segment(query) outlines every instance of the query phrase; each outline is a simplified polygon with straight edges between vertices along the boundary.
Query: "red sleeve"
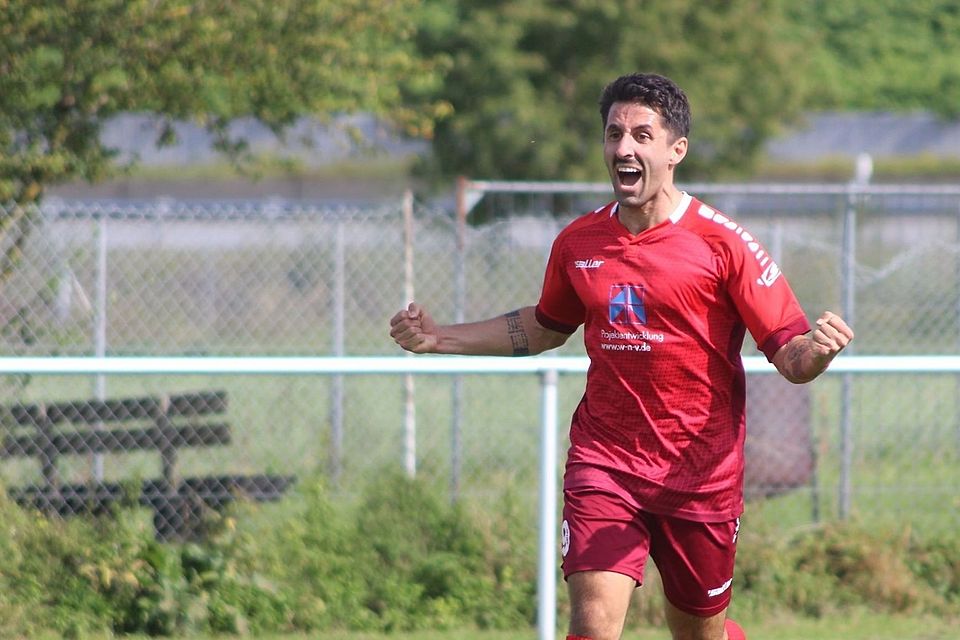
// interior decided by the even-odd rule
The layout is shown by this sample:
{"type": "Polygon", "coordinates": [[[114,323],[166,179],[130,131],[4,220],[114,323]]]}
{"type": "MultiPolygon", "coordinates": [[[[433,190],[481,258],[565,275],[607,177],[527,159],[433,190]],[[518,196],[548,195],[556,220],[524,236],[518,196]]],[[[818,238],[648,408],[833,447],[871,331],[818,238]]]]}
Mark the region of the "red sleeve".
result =
{"type": "Polygon", "coordinates": [[[723,234],[722,250],[727,259],[728,293],[759,348],[771,362],[776,351],[794,337],[810,331],[810,325],[795,295],[776,262],[748,232],[738,227],[739,233],[723,234]]]}
{"type": "Polygon", "coordinates": [[[540,299],[535,310],[537,321],[546,328],[563,333],[572,334],[584,322],[585,308],[570,280],[569,275],[564,266],[564,239],[566,234],[561,233],[554,241],[546,269],[540,299]]]}
{"type": "Polygon", "coordinates": [[[793,323],[776,331],[762,343],[758,343],[758,347],[764,354],[768,361],[772,361],[775,354],[780,348],[794,337],[809,332],[811,328],[806,317],[796,318],[793,323]]]}

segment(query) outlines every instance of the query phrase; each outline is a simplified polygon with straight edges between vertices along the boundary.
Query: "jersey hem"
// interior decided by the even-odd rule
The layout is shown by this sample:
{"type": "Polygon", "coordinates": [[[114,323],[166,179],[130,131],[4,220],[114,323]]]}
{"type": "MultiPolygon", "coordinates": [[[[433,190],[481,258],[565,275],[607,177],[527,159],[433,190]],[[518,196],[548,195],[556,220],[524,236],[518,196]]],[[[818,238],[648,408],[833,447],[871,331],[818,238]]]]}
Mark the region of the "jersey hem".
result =
{"type": "MultiPolygon", "coordinates": [[[[661,508],[655,504],[640,504],[644,497],[642,491],[633,491],[613,476],[625,473],[619,470],[610,469],[583,462],[577,462],[567,466],[564,476],[563,489],[587,487],[611,492],[621,497],[640,511],[662,516],[703,523],[717,523],[728,522],[741,516],[744,510],[742,492],[734,500],[739,505],[722,511],[661,508]]],[[[669,489],[661,488],[668,493],[669,489]]]]}

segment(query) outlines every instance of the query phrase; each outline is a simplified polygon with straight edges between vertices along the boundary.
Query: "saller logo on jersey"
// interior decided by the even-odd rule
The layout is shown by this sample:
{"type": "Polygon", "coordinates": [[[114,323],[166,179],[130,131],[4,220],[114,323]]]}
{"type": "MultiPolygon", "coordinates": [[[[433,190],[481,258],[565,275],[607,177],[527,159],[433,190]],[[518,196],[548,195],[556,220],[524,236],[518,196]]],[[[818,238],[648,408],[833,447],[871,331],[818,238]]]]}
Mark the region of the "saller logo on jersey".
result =
{"type": "Polygon", "coordinates": [[[715,222],[734,232],[739,238],[745,242],[749,251],[756,259],[764,270],[756,282],[760,286],[770,287],[774,284],[781,274],[779,267],[765,251],[761,245],[750,234],[734,221],[705,205],[701,205],[698,211],[699,215],[715,222]]]}
{"type": "Polygon", "coordinates": [[[600,267],[604,262],[604,260],[593,259],[589,260],[577,260],[573,263],[576,269],[596,269],[600,267]]]}

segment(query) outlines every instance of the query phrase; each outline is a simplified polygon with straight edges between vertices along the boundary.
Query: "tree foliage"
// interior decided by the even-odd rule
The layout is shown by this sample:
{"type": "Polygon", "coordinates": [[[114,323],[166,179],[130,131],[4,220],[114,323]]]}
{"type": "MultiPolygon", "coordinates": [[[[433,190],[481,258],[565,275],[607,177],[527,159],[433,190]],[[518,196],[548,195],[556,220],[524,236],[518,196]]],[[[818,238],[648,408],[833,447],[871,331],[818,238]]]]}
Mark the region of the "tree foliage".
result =
{"type": "Polygon", "coordinates": [[[488,178],[537,179],[605,179],[599,156],[600,125],[595,105],[604,83],[625,72],[652,71],[671,76],[688,92],[692,106],[691,152],[679,169],[684,177],[750,175],[768,138],[795,122],[801,112],[821,110],[930,109],[950,118],[960,115],[960,4],[957,0],[815,0],[803,3],[784,0],[647,0],[638,3],[619,0],[427,0],[432,19],[424,22],[417,41],[424,53],[452,52],[454,66],[444,80],[443,96],[453,104],[454,115],[437,126],[429,174],[448,176],[460,173],[488,178]]]}
{"type": "Polygon", "coordinates": [[[149,112],[165,120],[157,144],[173,142],[173,121],[192,120],[212,130],[220,148],[235,155],[243,151],[243,141],[231,139],[226,125],[238,117],[255,117],[279,134],[300,116],[365,111],[395,120],[415,135],[428,135],[442,102],[430,102],[436,93],[440,60],[422,60],[411,42],[417,17],[418,0],[0,0],[0,202],[17,204],[0,221],[6,239],[8,260],[16,258],[27,204],[38,201],[47,185],[78,178],[94,181],[109,173],[115,153],[100,142],[99,134],[104,121],[120,112],[149,112]]]}
{"type": "Polygon", "coordinates": [[[810,44],[808,53],[811,63],[808,80],[815,89],[808,102],[810,108],[848,110],[931,110],[947,117],[960,117],[960,3],[956,0],[914,0],[910,2],[895,0],[817,0],[789,4],[790,20],[796,30],[805,30],[810,44]]]}
{"type": "MultiPolygon", "coordinates": [[[[237,141],[228,140],[225,127],[234,117],[253,116],[278,132],[302,115],[324,115],[364,110],[396,119],[416,134],[429,134],[435,105],[403,99],[436,89],[437,65],[419,58],[410,41],[414,28],[416,0],[87,0],[0,0],[0,150],[0,200],[31,201],[48,184],[74,177],[97,179],[108,169],[111,152],[101,145],[97,136],[105,119],[124,111],[148,111],[170,120],[193,120],[216,132],[224,149],[236,148],[237,141]]],[[[171,129],[158,142],[169,142],[171,129]]]]}
{"type": "Polygon", "coordinates": [[[491,178],[566,179],[598,178],[603,175],[599,147],[602,129],[596,104],[603,86],[619,74],[637,71],[659,72],[675,79],[690,96],[693,112],[692,153],[684,163],[685,170],[693,174],[720,173],[727,169],[748,167],[763,143],[777,127],[799,113],[804,91],[796,73],[803,60],[798,42],[792,41],[781,3],[773,1],[737,0],[702,2],[659,0],[631,3],[614,0],[435,0],[418,37],[419,47],[428,55],[443,51],[453,52],[452,68],[445,78],[444,97],[453,104],[454,116],[438,124],[434,145],[434,169],[446,174],[461,172],[491,178]]]}
{"type": "Polygon", "coordinates": [[[157,143],[171,143],[174,120],[193,120],[214,132],[223,151],[243,152],[243,141],[229,138],[227,124],[243,115],[261,120],[279,134],[298,117],[364,111],[395,121],[409,134],[434,140],[426,172],[444,178],[461,173],[489,178],[548,179],[603,179],[597,99],[604,84],[623,72],[654,71],[673,77],[689,94],[693,110],[691,153],[680,168],[684,178],[749,173],[768,138],[807,109],[932,109],[951,117],[960,111],[960,3],[956,0],[813,0],[804,3],[785,0],[385,0],[0,0],[0,202],[34,202],[48,185],[78,178],[95,181],[109,173],[114,155],[97,140],[103,121],[123,111],[151,112],[166,122],[157,143]]]}

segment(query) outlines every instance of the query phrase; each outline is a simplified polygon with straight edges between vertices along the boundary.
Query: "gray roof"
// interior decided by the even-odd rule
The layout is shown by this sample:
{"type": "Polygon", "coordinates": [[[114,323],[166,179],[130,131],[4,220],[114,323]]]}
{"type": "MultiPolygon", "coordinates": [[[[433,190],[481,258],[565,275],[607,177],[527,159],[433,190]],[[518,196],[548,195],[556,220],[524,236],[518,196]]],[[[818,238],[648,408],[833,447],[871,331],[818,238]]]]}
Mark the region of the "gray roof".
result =
{"type": "MultiPolygon", "coordinates": [[[[312,119],[302,118],[285,131],[281,140],[265,126],[252,118],[239,119],[230,124],[229,131],[232,136],[246,139],[252,152],[280,158],[294,158],[309,166],[318,166],[358,156],[370,151],[391,155],[405,155],[417,152],[426,147],[426,143],[402,139],[373,117],[363,114],[336,118],[327,123],[312,119]]],[[[213,137],[203,128],[193,123],[175,122],[176,144],[157,149],[155,145],[162,128],[161,120],[153,116],[138,114],[122,114],[105,123],[100,139],[107,146],[119,150],[121,161],[136,160],[143,165],[152,166],[202,165],[222,160],[213,149],[213,137]]]]}
{"type": "Polygon", "coordinates": [[[800,126],[768,143],[767,148],[770,158],[776,160],[807,161],[819,158],[843,156],[853,157],[865,152],[876,158],[899,156],[929,155],[947,158],[960,158],[960,119],[946,120],[925,112],[902,113],[880,112],[824,112],[809,114],[800,126]]]}
{"type": "MultiPolygon", "coordinates": [[[[855,157],[862,152],[875,157],[929,155],[948,158],[960,158],[960,119],[948,121],[926,112],[901,113],[883,112],[822,112],[809,114],[800,125],[769,142],[767,148],[770,160],[811,161],[826,157],[855,157]]],[[[296,158],[310,167],[359,156],[372,150],[385,155],[406,155],[427,152],[428,142],[403,139],[370,115],[341,116],[328,123],[303,118],[287,131],[283,140],[279,140],[263,125],[251,119],[237,120],[231,127],[231,133],[247,139],[253,151],[278,157],[296,158]],[[362,135],[358,138],[350,134],[351,129],[362,135]]],[[[201,127],[188,123],[175,123],[178,140],[175,145],[159,149],[154,146],[160,129],[158,120],[146,115],[126,114],[113,119],[104,128],[102,139],[107,145],[118,149],[123,159],[138,158],[143,165],[196,165],[216,161],[217,155],[212,149],[212,137],[201,127]]]]}

